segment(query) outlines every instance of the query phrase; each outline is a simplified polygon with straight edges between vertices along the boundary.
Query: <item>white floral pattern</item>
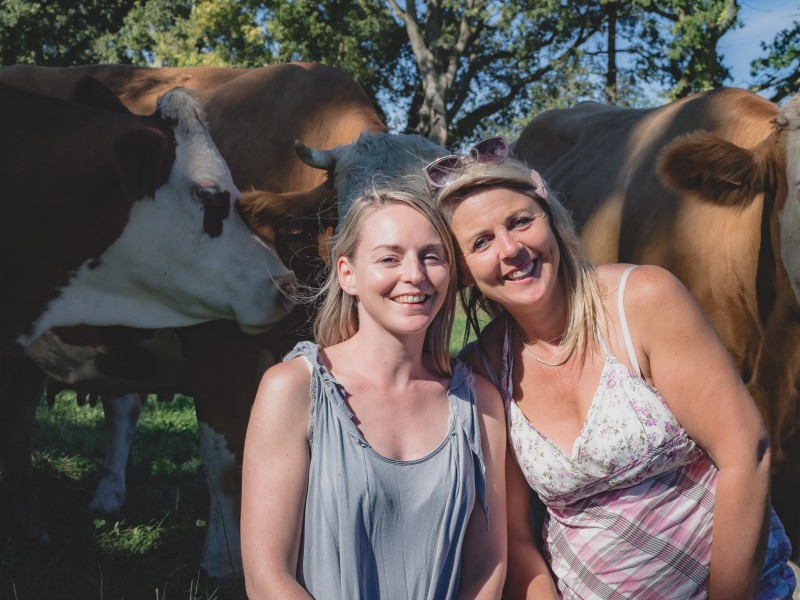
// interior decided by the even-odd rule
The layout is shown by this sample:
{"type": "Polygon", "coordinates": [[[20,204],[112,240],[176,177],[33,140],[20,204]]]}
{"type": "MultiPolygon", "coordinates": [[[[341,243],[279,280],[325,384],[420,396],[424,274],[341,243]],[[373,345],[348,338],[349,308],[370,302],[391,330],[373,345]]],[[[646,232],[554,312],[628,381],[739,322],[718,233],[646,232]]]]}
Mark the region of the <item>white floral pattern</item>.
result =
{"type": "Polygon", "coordinates": [[[511,397],[504,398],[512,450],[529,484],[548,506],[567,506],[579,500],[610,489],[635,485],[650,477],[690,463],[704,456],[704,452],[692,441],[677,421],[657,391],[634,373],[606,350],[606,359],[599,385],[591,404],[585,423],[573,446],[571,456],[567,456],[529,422],[511,397]]]}

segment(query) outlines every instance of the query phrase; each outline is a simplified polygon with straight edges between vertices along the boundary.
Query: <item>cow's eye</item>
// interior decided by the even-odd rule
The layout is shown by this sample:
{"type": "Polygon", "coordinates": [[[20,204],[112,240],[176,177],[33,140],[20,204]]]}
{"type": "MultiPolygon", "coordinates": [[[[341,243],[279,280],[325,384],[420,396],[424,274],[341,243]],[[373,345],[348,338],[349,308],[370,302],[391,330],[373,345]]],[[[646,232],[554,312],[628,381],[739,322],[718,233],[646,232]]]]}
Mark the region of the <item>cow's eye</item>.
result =
{"type": "Polygon", "coordinates": [[[194,197],[199,201],[203,202],[207,201],[214,197],[220,191],[215,187],[198,187],[193,190],[194,197]]]}

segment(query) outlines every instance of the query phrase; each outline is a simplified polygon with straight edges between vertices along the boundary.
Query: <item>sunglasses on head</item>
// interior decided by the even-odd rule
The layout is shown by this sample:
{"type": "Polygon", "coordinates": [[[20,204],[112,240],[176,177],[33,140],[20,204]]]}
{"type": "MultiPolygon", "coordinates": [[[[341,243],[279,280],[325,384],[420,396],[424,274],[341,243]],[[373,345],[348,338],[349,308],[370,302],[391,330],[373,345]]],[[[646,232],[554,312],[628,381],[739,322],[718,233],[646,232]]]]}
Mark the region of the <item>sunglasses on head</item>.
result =
{"type": "Polygon", "coordinates": [[[427,165],[423,170],[425,176],[430,185],[437,188],[446,186],[454,181],[463,173],[465,161],[469,159],[478,164],[498,164],[504,162],[509,157],[509,146],[505,138],[501,136],[496,136],[480,141],[470,148],[466,155],[450,155],[439,158],[427,165]]]}

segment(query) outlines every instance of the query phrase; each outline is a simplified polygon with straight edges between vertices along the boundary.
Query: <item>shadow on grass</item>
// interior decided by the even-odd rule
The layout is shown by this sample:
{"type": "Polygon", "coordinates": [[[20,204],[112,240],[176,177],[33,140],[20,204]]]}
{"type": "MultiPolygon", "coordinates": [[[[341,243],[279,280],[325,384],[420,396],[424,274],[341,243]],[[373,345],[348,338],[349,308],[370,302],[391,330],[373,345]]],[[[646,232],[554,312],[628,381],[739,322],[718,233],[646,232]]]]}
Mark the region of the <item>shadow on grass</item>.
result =
{"type": "MultiPolygon", "coordinates": [[[[149,400],[144,406],[128,469],[128,499],[123,513],[114,519],[94,519],[87,508],[102,471],[104,450],[102,408],[78,407],[70,396],[60,398],[52,410],[43,403],[39,408],[34,443],[34,480],[43,520],[52,540],[46,548],[23,547],[11,540],[9,519],[0,519],[0,599],[18,600],[81,599],[233,599],[246,598],[242,578],[222,582],[208,581],[199,572],[208,508],[208,495],[199,455],[196,421],[191,399],[183,398],[162,404],[149,400]]],[[[0,515],[9,515],[8,507],[0,507],[0,515]]]]}

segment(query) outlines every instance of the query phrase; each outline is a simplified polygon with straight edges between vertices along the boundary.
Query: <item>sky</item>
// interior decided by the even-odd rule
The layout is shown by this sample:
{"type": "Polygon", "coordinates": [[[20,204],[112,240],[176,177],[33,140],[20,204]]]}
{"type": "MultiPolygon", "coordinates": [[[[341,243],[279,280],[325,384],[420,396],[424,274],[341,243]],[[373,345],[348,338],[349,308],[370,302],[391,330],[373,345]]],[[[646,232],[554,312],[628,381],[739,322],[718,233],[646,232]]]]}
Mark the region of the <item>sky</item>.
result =
{"type": "Polygon", "coordinates": [[[725,63],[731,66],[733,79],[728,85],[735,87],[745,87],[751,80],[749,70],[751,61],[763,55],[759,42],[771,43],[777,33],[783,29],[789,28],[794,20],[800,20],[800,0],[741,0],[739,16],[745,27],[726,33],[720,40],[718,46],[725,58],[725,63]]]}

